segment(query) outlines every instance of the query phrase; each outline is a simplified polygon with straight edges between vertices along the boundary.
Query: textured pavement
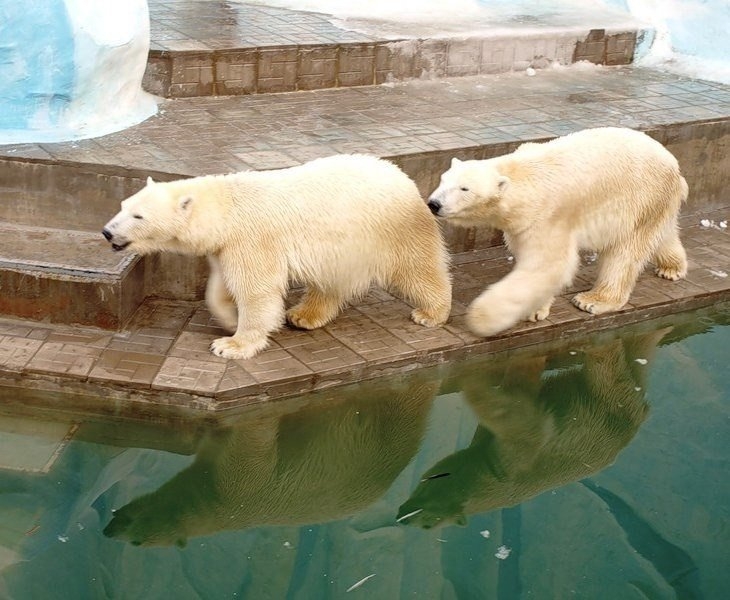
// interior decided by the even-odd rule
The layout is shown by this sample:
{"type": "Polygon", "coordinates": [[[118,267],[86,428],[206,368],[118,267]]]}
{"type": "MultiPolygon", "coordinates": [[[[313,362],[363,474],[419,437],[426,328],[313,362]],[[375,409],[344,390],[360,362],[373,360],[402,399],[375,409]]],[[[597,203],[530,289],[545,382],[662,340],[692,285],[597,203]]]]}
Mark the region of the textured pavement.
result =
{"type": "Polygon", "coordinates": [[[453,78],[375,86],[247,96],[205,97],[161,101],[159,114],[127,130],[98,138],[68,143],[0,146],[0,156],[68,162],[82,162],[100,166],[113,173],[167,173],[190,175],[285,167],[335,153],[364,152],[387,157],[462,150],[480,146],[556,136],[587,127],[614,125],[644,130],[672,123],[721,119],[730,116],[730,86],[631,67],[574,67],[540,70],[533,78],[521,73],[453,78]]]}
{"type": "Polygon", "coordinates": [[[616,313],[592,317],[569,304],[572,293],[589,288],[596,272],[591,257],[586,257],[573,286],[557,300],[547,321],[521,324],[498,336],[482,339],[473,337],[463,325],[464,308],[490,283],[505,275],[513,265],[503,246],[454,255],[453,272],[455,290],[452,317],[442,328],[426,329],[409,321],[410,306],[378,288],[362,301],[346,309],[334,322],[316,331],[300,331],[286,327],[274,335],[269,348],[250,360],[225,360],[212,355],[208,348],[214,338],[225,334],[212,320],[202,302],[147,299],[126,327],[119,332],[50,325],[0,318],[0,371],[4,383],[49,389],[59,384],[65,391],[98,396],[85,402],[100,411],[118,410],[129,403],[148,411],[175,408],[203,410],[224,409],[435,364],[478,353],[493,352],[628,324],[730,300],[730,237],[725,226],[730,214],[730,206],[682,217],[682,238],[689,254],[688,279],[674,283],[655,277],[649,269],[643,274],[627,306],[616,313]],[[713,222],[703,227],[702,220],[713,222]]]}

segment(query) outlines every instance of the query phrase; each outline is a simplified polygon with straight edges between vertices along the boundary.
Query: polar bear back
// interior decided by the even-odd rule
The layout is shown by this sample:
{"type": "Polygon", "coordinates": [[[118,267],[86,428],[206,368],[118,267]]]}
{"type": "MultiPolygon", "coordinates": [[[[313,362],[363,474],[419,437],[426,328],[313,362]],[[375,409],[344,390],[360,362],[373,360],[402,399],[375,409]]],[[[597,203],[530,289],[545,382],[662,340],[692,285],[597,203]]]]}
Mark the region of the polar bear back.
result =
{"type": "Polygon", "coordinates": [[[315,282],[335,282],[338,287],[356,290],[387,279],[404,256],[420,256],[429,261],[446,256],[438,225],[426,206],[414,182],[394,164],[369,155],[338,155],[312,161],[299,166],[280,170],[243,172],[226,175],[201,177],[162,184],[174,187],[173,197],[192,196],[194,213],[180,242],[201,254],[215,254],[221,251],[276,255],[281,264],[285,263],[290,278],[301,283],[315,282]]]}
{"type": "Polygon", "coordinates": [[[646,205],[676,201],[673,193],[680,189],[680,171],[677,159],[658,142],[643,133],[624,128],[604,127],[584,130],[543,143],[529,143],[521,145],[513,154],[500,157],[503,168],[499,170],[508,175],[513,174],[512,181],[529,185],[537,184],[545,191],[560,191],[552,200],[570,205],[577,198],[593,197],[602,204],[611,202],[613,197],[629,195],[646,205]],[[539,175],[539,181],[535,181],[534,175],[539,175]]]}
{"type": "Polygon", "coordinates": [[[542,144],[530,143],[521,145],[514,153],[496,159],[499,172],[510,178],[510,184],[504,203],[514,215],[517,222],[558,222],[581,234],[580,247],[599,248],[609,239],[615,239],[617,232],[632,232],[637,221],[661,222],[675,218],[687,194],[687,186],[675,157],[658,142],[643,133],[623,128],[606,127],[584,130],[542,144]]]}

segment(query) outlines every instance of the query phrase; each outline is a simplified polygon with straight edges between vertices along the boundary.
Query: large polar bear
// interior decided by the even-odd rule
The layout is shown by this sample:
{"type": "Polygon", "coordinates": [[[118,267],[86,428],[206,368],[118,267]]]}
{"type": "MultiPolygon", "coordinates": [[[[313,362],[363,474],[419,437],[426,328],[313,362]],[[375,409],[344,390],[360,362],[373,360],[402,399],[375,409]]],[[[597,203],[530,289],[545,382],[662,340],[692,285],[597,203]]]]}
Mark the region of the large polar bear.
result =
{"type": "Polygon", "coordinates": [[[596,315],[621,308],[628,300],[640,272],[653,259],[658,276],[672,280],[683,278],[687,269],[686,255],[678,235],[677,220],[680,207],[689,191],[675,158],[660,144],[645,134],[628,129],[607,127],[580,131],[545,143],[526,143],[510,154],[486,160],[461,161],[455,158],[427,203],[434,214],[461,226],[488,225],[504,231],[505,241],[515,257],[515,266],[511,273],[485,290],[471,305],[466,317],[469,327],[480,336],[493,335],[516,324],[520,319],[539,320],[547,318],[555,295],[570,284],[579,266],[579,249],[590,249],[599,252],[599,271],[593,289],[577,294],[572,301],[580,309],[596,315]]]}
{"type": "Polygon", "coordinates": [[[411,179],[392,163],[367,155],[336,155],[286,169],[200,177],[165,183],[148,182],[146,187],[121,203],[121,211],[104,227],[103,234],[117,251],[128,247],[139,254],[166,251],[209,256],[211,271],[205,298],[211,313],[235,335],[214,340],[211,347],[215,355],[233,359],[250,358],[267,345],[268,334],[281,326],[285,316],[284,298],[291,281],[307,286],[302,301],[285,313],[290,323],[305,330],[320,327],[331,321],[348,301],[366,293],[372,282],[400,292],[417,306],[411,316],[416,323],[431,327],[445,323],[451,307],[451,288],[447,253],[438,226],[411,179]]]}

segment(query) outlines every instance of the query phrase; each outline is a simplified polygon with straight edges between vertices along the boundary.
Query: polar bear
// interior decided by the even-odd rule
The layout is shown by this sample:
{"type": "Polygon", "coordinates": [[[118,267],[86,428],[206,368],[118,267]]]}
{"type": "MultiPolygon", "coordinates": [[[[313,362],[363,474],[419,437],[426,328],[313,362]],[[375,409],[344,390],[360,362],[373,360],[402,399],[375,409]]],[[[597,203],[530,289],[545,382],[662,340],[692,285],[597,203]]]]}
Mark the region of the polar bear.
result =
{"type": "Polygon", "coordinates": [[[337,155],[285,169],[205,176],[165,183],[148,182],[145,188],[121,203],[121,211],[107,223],[102,232],[115,250],[127,248],[141,254],[164,251],[208,256],[211,268],[205,299],[212,314],[235,334],[212,341],[211,352],[228,359],[248,359],[267,346],[269,333],[280,327],[286,317],[296,328],[315,329],[331,321],[348,301],[366,293],[372,283],[398,291],[415,304],[411,317],[417,323],[431,328],[447,321],[451,306],[451,286],[447,252],[436,219],[430,214],[413,181],[394,164],[369,155],[337,155]],[[302,301],[285,313],[284,298],[291,282],[307,286],[302,301]]]}
{"type": "Polygon", "coordinates": [[[486,160],[453,161],[427,203],[433,214],[461,226],[488,225],[503,231],[506,243],[516,259],[511,273],[488,288],[468,307],[467,324],[477,335],[491,336],[516,324],[520,319],[541,320],[548,316],[554,297],[571,283],[579,265],[579,249],[589,249],[599,252],[599,270],[593,289],[577,294],[572,301],[577,307],[594,315],[620,309],[628,300],[640,272],[651,259],[655,263],[657,276],[676,281],[686,275],[687,259],[678,234],[677,220],[681,204],[687,199],[688,187],[674,156],[659,143],[643,133],[623,128],[608,127],[583,130],[545,143],[526,143],[510,154],[486,160]]]}

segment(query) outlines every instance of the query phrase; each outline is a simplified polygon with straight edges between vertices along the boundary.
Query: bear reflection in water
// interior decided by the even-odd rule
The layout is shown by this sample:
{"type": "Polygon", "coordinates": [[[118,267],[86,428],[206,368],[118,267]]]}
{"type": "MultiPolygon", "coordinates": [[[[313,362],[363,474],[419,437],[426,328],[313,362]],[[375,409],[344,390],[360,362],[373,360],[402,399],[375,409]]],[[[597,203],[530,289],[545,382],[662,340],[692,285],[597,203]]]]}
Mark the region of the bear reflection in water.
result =
{"type": "Polygon", "coordinates": [[[261,525],[296,525],[324,522],[349,516],[365,508],[380,497],[417,452],[424,434],[427,418],[440,383],[421,374],[386,385],[367,385],[366,394],[358,387],[304,398],[302,402],[278,402],[260,408],[258,416],[249,414],[239,425],[213,432],[202,446],[193,463],[157,490],[134,500],[116,512],[104,531],[105,536],[126,540],[135,545],[185,545],[188,538],[261,525]]]}
{"type": "Polygon", "coordinates": [[[466,516],[520,503],[542,492],[585,477],[609,465],[634,436],[648,413],[644,393],[649,364],[657,345],[671,327],[656,331],[599,337],[584,351],[522,351],[505,358],[485,357],[476,364],[457,364],[443,371],[425,370],[400,380],[366,384],[258,407],[234,426],[212,431],[204,440],[193,463],[155,491],[133,500],[117,511],[103,533],[108,536],[143,545],[184,545],[188,538],[264,525],[293,526],[328,522],[357,514],[378,500],[417,453],[424,435],[433,399],[438,392],[460,391],[479,421],[470,445],[434,464],[398,512],[397,521],[426,528],[448,524],[465,524],[466,516]]]}
{"type": "Polygon", "coordinates": [[[617,455],[634,437],[649,411],[644,395],[649,366],[644,361],[651,358],[657,345],[671,327],[649,333],[629,335],[593,346],[584,353],[515,357],[464,374],[459,379],[462,392],[480,422],[469,446],[441,460],[424,474],[420,483],[398,512],[399,522],[426,528],[455,524],[465,525],[467,516],[521,503],[545,491],[586,477],[613,463],[617,455]]]}

